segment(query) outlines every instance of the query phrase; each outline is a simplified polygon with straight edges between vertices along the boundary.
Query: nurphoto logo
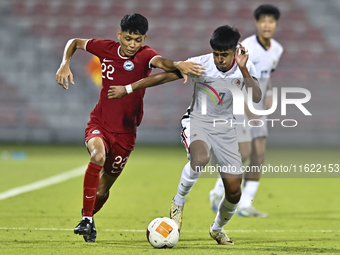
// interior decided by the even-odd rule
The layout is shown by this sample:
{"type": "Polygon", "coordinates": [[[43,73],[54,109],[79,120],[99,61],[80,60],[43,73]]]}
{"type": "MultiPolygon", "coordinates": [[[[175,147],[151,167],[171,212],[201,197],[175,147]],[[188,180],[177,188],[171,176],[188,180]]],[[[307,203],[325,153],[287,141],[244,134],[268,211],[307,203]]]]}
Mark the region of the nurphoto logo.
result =
{"type": "MultiPolygon", "coordinates": [[[[280,95],[281,109],[281,116],[287,116],[287,105],[294,105],[306,116],[310,116],[312,115],[303,104],[309,102],[311,98],[311,94],[310,91],[304,88],[294,87],[282,87],[280,95]],[[301,98],[289,98],[288,94],[300,95],[304,96],[301,98]]],[[[221,118],[222,119],[214,119],[214,128],[218,125],[228,125],[232,126],[241,124],[245,126],[247,124],[251,127],[260,127],[265,125],[265,121],[270,123],[273,128],[275,122],[281,122],[282,127],[295,127],[299,123],[294,119],[264,119],[266,120],[258,119],[252,119],[248,121],[238,122],[234,119],[230,120],[221,118]]],[[[245,113],[244,107],[245,97],[243,93],[239,88],[239,87],[232,84],[224,84],[219,87],[229,89],[232,95],[233,113],[235,115],[244,115],[245,113]]],[[[266,116],[275,112],[278,105],[278,89],[273,86],[272,91],[273,100],[270,109],[264,110],[260,110],[255,108],[252,98],[252,88],[248,89],[247,97],[248,107],[253,114],[260,116],[266,116]]],[[[222,101],[219,95],[214,88],[204,83],[200,83],[211,90],[213,94],[206,89],[197,87],[197,89],[205,91],[214,101],[216,105],[222,105],[222,101]],[[215,99],[213,93],[218,98],[219,104],[215,99]]],[[[206,93],[202,95],[201,114],[206,116],[207,112],[207,98],[206,93]]]]}

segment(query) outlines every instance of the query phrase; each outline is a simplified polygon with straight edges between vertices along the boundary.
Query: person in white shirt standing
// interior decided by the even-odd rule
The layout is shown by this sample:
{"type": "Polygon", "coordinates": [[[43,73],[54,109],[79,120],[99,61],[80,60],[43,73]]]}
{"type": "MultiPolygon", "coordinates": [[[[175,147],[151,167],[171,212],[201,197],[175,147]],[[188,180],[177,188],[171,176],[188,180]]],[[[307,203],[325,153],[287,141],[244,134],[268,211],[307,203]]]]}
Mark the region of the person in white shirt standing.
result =
{"type": "MultiPolygon", "coordinates": [[[[258,110],[265,110],[270,108],[272,104],[272,90],[270,76],[275,69],[283,52],[283,47],[277,41],[273,39],[273,35],[278,25],[278,20],[280,16],[280,12],[278,8],[274,6],[265,4],[258,7],[254,12],[255,22],[257,29],[257,34],[249,37],[243,40],[242,45],[249,50],[249,58],[254,64],[259,80],[260,87],[262,92],[262,96],[261,100],[258,104],[254,104],[254,108],[258,110]]],[[[245,101],[245,111],[246,115],[237,115],[237,123],[246,123],[237,125],[237,136],[243,163],[250,157],[250,167],[255,166],[259,167],[264,163],[266,146],[266,141],[268,134],[266,123],[266,116],[258,116],[251,113],[248,108],[245,101]],[[258,118],[264,122],[259,122],[260,126],[250,127],[248,124],[248,120],[258,118]]],[[[238,216],[247,217],[267,217],[267,213],[256,210],[252,205],[254,198],[259,186],[260,172],[246,172],[244,175],[244,185],[241,200],[239,205],[238,216]]],[[[212,209],[216,212],[224,191],[222,180],[219,177],[214,188],[209,194],[209,197],[212,209]]],[[[251,125],[255,125],[253,121],[251,125]]]]}

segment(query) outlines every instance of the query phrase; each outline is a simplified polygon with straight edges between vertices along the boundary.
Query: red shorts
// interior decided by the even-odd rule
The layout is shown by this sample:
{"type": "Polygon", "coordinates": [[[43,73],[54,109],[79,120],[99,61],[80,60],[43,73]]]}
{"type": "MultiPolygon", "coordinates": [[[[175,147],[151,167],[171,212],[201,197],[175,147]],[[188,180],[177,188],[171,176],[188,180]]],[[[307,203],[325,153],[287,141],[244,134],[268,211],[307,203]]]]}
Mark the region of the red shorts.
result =
{"type": "Polygon", "coordinates": [[[100,127],[100,125],[91,124],[86,127],[85,132],[85,139],[86,143],[93,137],[100,137],[105,145],[106,151],[106,158],[104,166],[104,171],[109,175],[115,177],[119,176],[123,170],[131,152],[133,149],[135,144],[136,134],[134,133],[111,133],[100,127]]]}

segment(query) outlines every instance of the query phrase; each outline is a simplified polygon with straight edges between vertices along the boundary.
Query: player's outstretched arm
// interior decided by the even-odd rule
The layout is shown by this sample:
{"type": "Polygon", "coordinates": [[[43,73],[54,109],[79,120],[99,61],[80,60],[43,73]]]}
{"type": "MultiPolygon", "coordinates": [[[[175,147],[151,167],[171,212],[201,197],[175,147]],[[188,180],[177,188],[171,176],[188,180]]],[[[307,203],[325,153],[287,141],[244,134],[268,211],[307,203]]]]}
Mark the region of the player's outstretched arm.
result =
{"type": "Polygon", "coordinates": [[[71,58],[76,50],[77,49],[84,49],[87,39],[70,39],[67,43],[65,47],[62,61],[60,67],[57,72],[56,75],[56,79],[59,85],[60,84],[64,89],[68,89],[69,84],[68,79],[69,77],[71,83],[74,84],[73,75],[71,71],[70,70],[69,65],[71,58]]]}
{"type": "Polygon", "coordinates": [[[252,88],[252,95],[253,101],[257,103],[260,102],[262,94],[258,81],[256,78],[251,76],[246,66],[249,57],[248,53],[242,45],[240,42],[239,45],[236,49],[235,58],[235,59],[244,78],[245,84],[247,90],[248,92],[248,88],[252,88]]]}
{"type": "Polygon", "coordinates": [[[111,99],[118,99],[123,97],[128,94],[132,93],[132,92],[137,90],[155,86],[162,84],[179,79],[182,76],[176,71],[174,72],[166,72],[155,74],[140,80],[132,84],[124,86],[110,86],[110,88],[108,91],[108,98],[111,99]]]}
{"type": "Polygon", "coordinates": [[[159,56],[152,59],[151,64],[156,67],[160,68],[167,72],[173,71],[177,69],[181,72],[184,78],[184,83],[186,83],[187,79],[187,75],[190,74],[198,76],[203,76],[205,70],[200,63],[188,62],[178,61],[178,62],[162,58],[162,57],[159,56]]]}

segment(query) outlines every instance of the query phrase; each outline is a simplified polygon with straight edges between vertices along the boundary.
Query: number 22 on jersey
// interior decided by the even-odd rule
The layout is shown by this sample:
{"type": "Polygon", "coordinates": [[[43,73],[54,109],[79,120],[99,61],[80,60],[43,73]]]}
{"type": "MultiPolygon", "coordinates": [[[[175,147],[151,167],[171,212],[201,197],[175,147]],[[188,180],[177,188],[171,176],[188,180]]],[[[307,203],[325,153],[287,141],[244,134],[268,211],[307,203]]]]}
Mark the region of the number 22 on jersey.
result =
{"type": "Polygon", "coordinates": [[[101,64],[102,70],[102,78],[104,79],[106,78],[110,80],[113,80],[112,74],[113,74],[115,69],[114,68],[111,64],[107,64],[103,63],[101,64]]]}

